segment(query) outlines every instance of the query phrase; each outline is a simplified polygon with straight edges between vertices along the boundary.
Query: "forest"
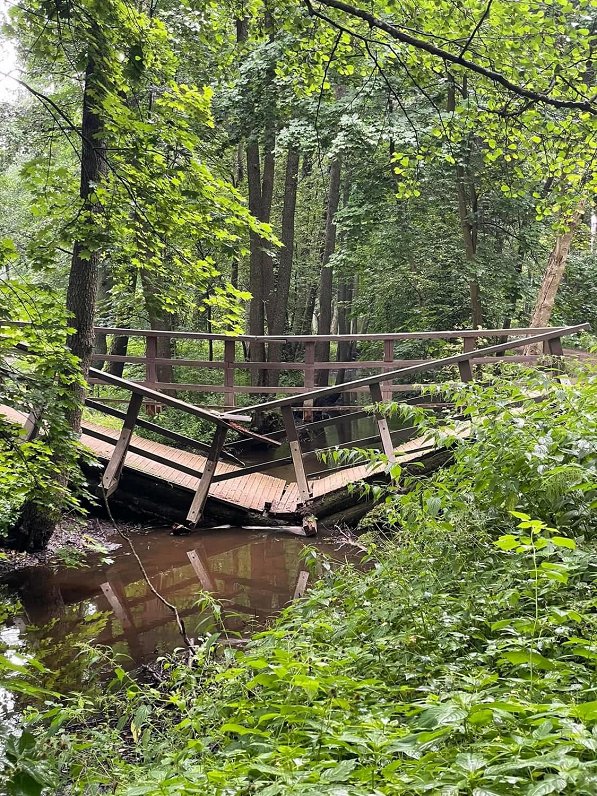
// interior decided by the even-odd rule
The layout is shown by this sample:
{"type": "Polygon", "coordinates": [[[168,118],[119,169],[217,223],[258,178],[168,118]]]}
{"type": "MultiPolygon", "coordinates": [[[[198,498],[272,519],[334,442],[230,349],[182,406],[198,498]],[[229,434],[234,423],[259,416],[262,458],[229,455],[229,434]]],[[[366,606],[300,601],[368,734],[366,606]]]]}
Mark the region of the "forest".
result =
{"type": "MultiPolygon", "coordinates": [[[[597,175],[597,0],[2,0],[0,8],[0,788],[11,796],[59,794],[276,794],[498,796],[597,793],[597,628],[594,591],[597,556],[597,175]],[[244,458],[242,417],[249,441],[286,454],[307,514],[316,473],[360,466],[381,477],[346,483],[345,501],[366,511],[310,540],[265,541],[270,500],[249,495],[245,531],[236,517],[203,539],[201,527],[164,545],[168,513],[150,527],[119,513],[114,498],[134,429],[134,453],[164,435],[211,457],[244,458]],[[314,446],[305,475],[302,425],[335,423],[346,399],[380,435],[371,446],[358,426],[314,446]],[[400,431],[443,454],[439,466],[397,458],[391,435],[400,431]],[[406,365],[420,370],[360,396],[331,388],[406,365]],[[98,476],[106,456],[86,443],[92,430],[123,455],[98,476]],[[275,400],[319,388],[327,398],[280,408],[275,400]],[[472,362],[473,348],[501,347],[495,359],[472,362]],[[539,342],[509,350],[518,334],[539,335],[539,342]],[[425,374],[421,364],[445,357],[450,365],[425,374]],[[540,335],[569,327],[581,333],[544,339],[540,335]],[[141,620],[154,623],[150,641],[142,639],[141,620]],[[182,554],[176,570],[160,558],[182,554]]],[[[269,457],[248,453],[249,474],[269,457]]]]}

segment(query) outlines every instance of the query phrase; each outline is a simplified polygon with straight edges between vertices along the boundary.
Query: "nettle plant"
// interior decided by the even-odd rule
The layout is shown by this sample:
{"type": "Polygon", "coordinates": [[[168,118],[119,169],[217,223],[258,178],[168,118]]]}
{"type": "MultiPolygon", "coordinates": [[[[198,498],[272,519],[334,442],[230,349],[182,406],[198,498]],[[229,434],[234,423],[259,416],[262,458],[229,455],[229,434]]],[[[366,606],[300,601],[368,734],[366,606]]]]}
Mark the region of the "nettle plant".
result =
{"type": "MultiPolygon", "coordinates": [[[[591,533],[597,500],[597,376],[588,368],[574,373],[574,379],[563,382],[554,373],[522,370],[510,365],[498,375],[487,375],[483,380],[468,384],[440,385],[442,396],[454,406],[448,418],[426,417],[418,423],[421,433],[452,450],[452,464],[423,479],[411,466],[408,476],[404,476],[399,466],[389,469],[398,476],[386,497],[388,521],[395,525],[411,525],[414,521],[433,525],[439,531],[452,532],[471,527],[497,535],[512,525],[512,512],[521,511],[536,521],[574,535],[591,533]],[[468,434],[462,435],[464,424],[468,424],[468,434]]],[[[391,404],[388,413],[396,412],[391,404]]]]}

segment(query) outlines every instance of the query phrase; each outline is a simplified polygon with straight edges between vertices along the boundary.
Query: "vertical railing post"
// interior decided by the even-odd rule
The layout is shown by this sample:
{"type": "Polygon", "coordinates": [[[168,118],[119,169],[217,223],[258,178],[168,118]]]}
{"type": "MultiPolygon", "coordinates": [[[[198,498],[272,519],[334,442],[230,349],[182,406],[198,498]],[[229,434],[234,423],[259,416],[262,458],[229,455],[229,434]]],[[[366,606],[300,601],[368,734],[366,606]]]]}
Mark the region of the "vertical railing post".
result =
{"type": "MultiPolygon", "coordinates": [[[[461,380],[464,382],[468,382],[474,379],[473,367],[470,360],[465,360],[465,361],[458,363],[458,367],[461,380]]],[[[464,337],[463,349],[464,353],[472,353],[475,349],[477,345],[477,339],[473,337],[464,337]]]]}
{"type": "Polygon", "coordinates": [[[156,335],[147,335],[146,340],[146,350],[145,354],[146,362],[146,381],[147,385],[156,390],[158,386],[158,379],[156,359],[157,358],[158,340],[156,335]]]}
{"type": "Polygon", "coordinates": [[[190,508],[186,518],[187,523],[194,527],[202,518],[209,491],[226,437],[228,426],[218,425],[216,429],[198,486],[190,508]]]}
{"type": "MultiPolygon", "coordinates": [[[[315,360],[315,342],[309,341],[305,343],[304,360],[305,365],[304,374],[304,387],[305,391],[314,389],[315,385],[315,370],[314,366],[315,360]]],[[[313,405],[313,401],[305,401],[303,405],[304,409],[303,416],[305,422],[310,422],[314,419],[312,409],[313,405]]]]}
{"type": "Polygon", "coordinates": [[[235,358],[235,339],[225,340],[224,347],[224,372],[225,402],[228,408],[235,408],[235,393],[234,389],[235,383],[235,372],[234,368],[235,358]]]}
{"type": "Polygon", "coordinates": [[[121,475],[127,453],[141,406],[143,400],[143,396],[137,393],[132,393],[121,432],[119,438],[116,443],[111,457],[106,467],[102,480],[102,486],[107,496],[111,495],[117,488],[121,475]]]}
{"type": "MultiPolygon", "coordinates": [[[[394,340],[390,339],[386,339],[384,342],[384,363],[389,363],[385,370],[392,370],[392,364],[394,361],[394,340]]],[[[392,400],[392,387],[391,382],[384,382],[381,387],[382,402],[388,402],[392,400]]]]}
{"type": "Polygon", "coordinates": [[[281,409],[286,435],[288,440],[299,492],[301,499],[304,504],[308,503],[311,497],[303,460],[302,456],[302,452],[294,417],[292,406],[283,406],[281,409]]]}
{"type": "Polygon", "coordinates": [[[396,461],[394,449],[388,424],[386,419],[382,412],[380,412],[376,405],[383,403],[381,387],[379,383],[369,384],[369,389],[372,401],[375,406],[374,416],[377,424],[383,451],[390,462],[396,461]]]}
{"type": "Polygon", "coordinates": [[[557,337],[552,339],[546,340],[544,343],[544,353],[554,356],[562,357],[564,354],[562,345],[561,338],[557,337]]]}

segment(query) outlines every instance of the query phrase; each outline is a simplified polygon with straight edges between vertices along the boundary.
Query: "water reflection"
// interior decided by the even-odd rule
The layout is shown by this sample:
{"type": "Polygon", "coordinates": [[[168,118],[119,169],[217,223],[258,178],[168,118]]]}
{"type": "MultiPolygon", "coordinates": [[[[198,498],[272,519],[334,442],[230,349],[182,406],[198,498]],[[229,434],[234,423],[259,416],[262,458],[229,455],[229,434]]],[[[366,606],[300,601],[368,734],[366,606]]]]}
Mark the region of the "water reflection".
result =
{"type": "MultiPolygon", "coordinates": [[[[2,639],[5,648],[27,650],[52,671],[44,687],[60,690],[84,687],[89,675],[87,657],[76,655],[82,644],[91,644],[100,651],[103,645],[127,657],[129,667],[148,661],[182,644],[171,612],[151,591],[132,555],[123,547],[110,565],[97,565],[82,569],[30,568],[7,578],[7,588],[20,599],[20,609],[7,621],[2,639]]],[[[300,554],[306,540],[287,535],[236,530],[222,530],[173,538],[166,530],[133,536],[135,547],[154,586],[168,601],[175,604],[187,627],[187,635],[197,637],[213,625],[213,615],[203,598],[207,592],[223,604],[223,623],[228,631],[244,635],[256,626],[261,626],[305,587],[306,573],[300,554]]],[[[337,559],[344,559],[346,550],[329,541],[319,541],[318,546],[337,559]]]]}
{"type": "MultiPolygon", "coordinates": [[[[352,418],[348,415],[336,417],[333,423],[315,423],[306,429],[299,426],[302,450],[305,454],[304,463],[307,475],[321,474],[327,469],[335,466],[330,459],[327,465],[319,458],[316,451],[336,446],[340,447],[381,448],[379,433],[374,417],[370,416],[352,418]]],[[[290,456],[289,445],[285,441],[281,446],[265,451],[261,448],[248,447],[239,454],[247,465],[261,463],[265,460],[276,460],[290,456]]],[[[394,444],[398,445],[412,438],[415,432],[411,425],[396,417],[391,417],[388,422],[394,444]]],[[[297,480],[291,463],[268,468],[268,474],[290,481],[297,480]]]]}

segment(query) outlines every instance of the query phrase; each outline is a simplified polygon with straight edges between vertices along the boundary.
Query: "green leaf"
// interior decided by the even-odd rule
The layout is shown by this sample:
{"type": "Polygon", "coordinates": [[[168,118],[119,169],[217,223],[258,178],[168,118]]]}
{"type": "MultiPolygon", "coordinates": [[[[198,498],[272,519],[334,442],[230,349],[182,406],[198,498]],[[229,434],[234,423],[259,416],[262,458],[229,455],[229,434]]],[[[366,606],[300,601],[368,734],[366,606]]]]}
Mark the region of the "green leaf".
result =
{"type": "Polygon", "coordinates": [[[357,764],[357,760],[352,759],[342,761],[332,768],[325,769],[320,775],[320,781],[325,782],[345,782],[349,780],[350,776],[357,764]]]}
{"type": "Polygon", "coordinates": [[[567,537],[556,536],[551,537],[551,542],[558,547],[561,547],[573,550],[576,549],[576,544],[574,540],[567,537]]]}
{"type": "Polygon", "coordinates": [[[562,777],[556,776],[550,776],[541,781],[530,786],[526,791],[526,796],[546,796],[549,794],[556,792],[560,792],[567,786],[567,780],[562,777]]]}
{"type": "Polygon", "coordinates": [[[502,655],[502,660],[505,660],[515,665],[524,665],[531,666],[538,669],[551,670],[555,668],[555,664],[544,656],[538,653],[530,651],[510,651],[512,652],[507,652],[502,655]]]}
{"type": "Polygon", "coordinates": [[[592,701],[590,702],[582,703],[575,706],[571,709],[571,715],[581,719],[581,720],[589,722],[597,720],[597,701],[592,701]]]}

